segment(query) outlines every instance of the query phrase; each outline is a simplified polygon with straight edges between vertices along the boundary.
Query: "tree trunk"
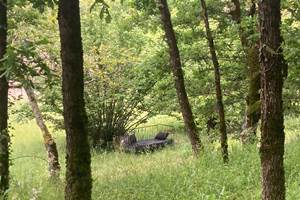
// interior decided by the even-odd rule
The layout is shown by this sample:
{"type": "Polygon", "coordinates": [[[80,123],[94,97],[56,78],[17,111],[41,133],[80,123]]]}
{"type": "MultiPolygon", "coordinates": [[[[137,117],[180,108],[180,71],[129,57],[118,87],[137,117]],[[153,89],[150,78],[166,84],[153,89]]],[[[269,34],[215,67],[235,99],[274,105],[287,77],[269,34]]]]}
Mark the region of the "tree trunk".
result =
{"type": "Polygon", "coordinates": [[[40,110],[33,90],[30,86],[27,86],[23,89],[25,89],[32,111],[34,114],[37,124],[41,130],[43,135],[44,143],[47,153],[48,158],[48,162],[49,168],[48,166],[49,173],[51,177],[59,177],[60,167],[58,153],[56,144],[45,123],[43,119],[42,114],[40,110]]]}
{"type": "Polygon", "coordinates": [[[176,90],[180,106],[183,118],[188,134],[192,147],[194,154],[198,156],[202,147],[201,141],[198,135],[196,124],[195,124],[193,115],[185,87],[184,78],[180,57],[179,51],[175,35],[167,2],[166,0],[157,0],[157,4],[160,11],[162,24],[164,29],[167,42],[169,49],[170,58],[170,62],[172,69],[175,85],[176,90]]]}
{"type": "MultiPolygon", "coordinates": [[[[9,187],[9,144],[10,140],[8,132],[8,84],[7,80],[5,76],[1,76],[3,73],[3,71],[0,71],[0,128],[0,196],[3,196],[9,187]]],[[[6,53],[7,39],[7,0],[2,0],[0,3],[0,59],[2,59],[6,53]]],[[[0,67],[2,64],[0,62],[0,67]]]]}
{"type": "Polygon", "coordinates": [[[281,19],[280,8],[280,0],[264,0],[259,3],[260,40],[260,55],[261,77],[261,84],[262,88],[261,99],[261,115],[262,119],[261,134],[261,141],[260,154],[262,170],[262,186],[263,184],[262,197],[263,200],[285,200],[285,181],[283,160],[284,152],[284,142],[285,138],[284,129],[284,122],[282,100],[283,79],[286,74],[287,66],[283,57],[283,54],[281,46],[282,40],[280,30],[281,19]]]}
{"type": "Polygon", "coordinates": [[[209,24],[207,9],[205,0],[199,0],[201,1],[201,5],[203,9],[203,15],[206,31],[207,39],[213,64],[214,65],[215,81],[216,93],[217,105],[219,114],[220,122],[220,133],[221,137],[220,138],[222,151],[222,155],[224,163],[228,163],[228,149],[227,136],[225,119],[225,115],[222,97],[221,83],[220,80],[220,67],[217,56],[216,52],[213,38],[209,24]]]}
{"type": "MultiPolygon", "coordinates": [[[[252,43],[248,38],[256,31],[252,31],[246,32],[241,26],[241,11],[240,4],[239,0],[232,0],[235,9],[231,10],[230,14],[231,14],[232,18],[239,26],[239,35],[242,46],[244,48],[246,56],[246,62],[248,74],[248,90],[246,100],[246,106],[245,119],[243,127],[243,131],[245,131],[243,137],[249,135],[256,135],[257,125],[260,119],[260,82],[259,59],[259,47],[258,41],[252,43]]],[[[253,17],[256,11],[256,3],[252,0],[252,3],[249,15],[253,17]]]]}
{"type": "Polygon", "coordinates": [[[81,36],[80,17],[79,0],[60,0],[58,17],[61,43],[62,75],[64,119],[64,123],[66,131],[67,146],[66,153],[66,177],[65,200],[76,200],[80,199],[89,200],[91,199],[92,182],[91,173],[91,157],[86,126],[87,121],[84,104],[83,59],[83,54],[81,36]]]}
{"type": "Polygon", "coordinates": [[[260,80],[259,59],[259,49],[258,45],[254,44],[248,48],[247,50],[247,54],[248,76],[248,90],[246,100],[246,108],[244,129],[246,130],[246,129],[250,131],[255,135],[256,135],[257,125],[260,119],[260,86],[260,80]]]}

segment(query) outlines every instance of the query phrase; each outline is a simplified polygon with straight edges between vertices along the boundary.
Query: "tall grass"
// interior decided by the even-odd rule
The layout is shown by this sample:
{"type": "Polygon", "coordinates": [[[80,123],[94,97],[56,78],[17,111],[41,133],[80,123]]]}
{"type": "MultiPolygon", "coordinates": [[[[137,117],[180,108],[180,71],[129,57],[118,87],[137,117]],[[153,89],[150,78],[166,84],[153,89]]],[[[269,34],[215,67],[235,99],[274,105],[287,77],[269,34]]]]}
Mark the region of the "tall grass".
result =
{"type": "MultiPolygon", "coordinates": [[[[260,163],[257,145],[241,146],[238,142],[230,141],[230,161],[228,165],[223,165],[218,146],[206,143],[205,151],[201,158],[197,160],[193,158],[190,146],[183,134],[177,139],[182,141],[171,147],[149,154],[134,155],[116,152],[110,153],[102,153],[92,152],[93,196],[93,200],[155,200],[159,199],[167,200],[243,200],[260,199],[261,184],[260,179],[260,163]]],[[[63,199],[65,158],[65,144],[64,133],[54,133],[58,146],[62,168],[61,180],[56,182],[49,180],[47,169],[46,157],[41,135],[34,122],[22,125],[14,124],[12,143],[11,187],[9,193],[9,199],[21,200],[34,199],[49,200],[58,200],[63,199]]],[[[286,119],[287,142],[285,157],[285,165],[287,184],[287,199],[292,200],[300,199],[300,141],[297,137],[300,129],[299,119],[286,119]]]]}

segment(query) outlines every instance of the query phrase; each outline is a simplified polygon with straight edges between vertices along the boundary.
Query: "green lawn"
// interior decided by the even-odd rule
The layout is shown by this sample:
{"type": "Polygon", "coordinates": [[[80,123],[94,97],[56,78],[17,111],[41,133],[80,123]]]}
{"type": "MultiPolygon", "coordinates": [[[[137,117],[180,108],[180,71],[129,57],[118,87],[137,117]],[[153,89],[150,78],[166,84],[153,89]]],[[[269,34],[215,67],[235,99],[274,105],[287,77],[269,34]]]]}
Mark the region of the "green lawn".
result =
{"type": "MultiPolygon", "coordinates": [[[[92,163],[92,170],[94,182],[93,187],[93,199],[110,200],[179,200],[211,200],[224,199],[233,200],[237,199],[244,200],[259,199],[261,187],[260,180],[260,163],[257,145],[247,146],[241,146],[238,142],[230,141],[230,163],[225,167],[223,163],[217,145],[206,145],[205,154],[198,160],[194,159],[186,139],[182,134],[175,138],[178,143],[174,146],[151,154],[141,155],[132,155],[120,153],[99,153],[93,152],[92,163]]],[[[63,133],[54,133],[57,140],[62,168],[61,181],[55,182],[48,180],[47,163],[40,133],[34,122],[21,125],[13,124],[12,152],[11,156],[13,165],[11,167],[11,188],[9,192],[9,199],[31,200],[58,200],[63,199],[65,157],[64,152],[65,146],[63,133]]],[[[287,186],[287,200],[300,200],[300,129],[299,119],[286,119],[287,144],[285,157],[287,186]]]]}

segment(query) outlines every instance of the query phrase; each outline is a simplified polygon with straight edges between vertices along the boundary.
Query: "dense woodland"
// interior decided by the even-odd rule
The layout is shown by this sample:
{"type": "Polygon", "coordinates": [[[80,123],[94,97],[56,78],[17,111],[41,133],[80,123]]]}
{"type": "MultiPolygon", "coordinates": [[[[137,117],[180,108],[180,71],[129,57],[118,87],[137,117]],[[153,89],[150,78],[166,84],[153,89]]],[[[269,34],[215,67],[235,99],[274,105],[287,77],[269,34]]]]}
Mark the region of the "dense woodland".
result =
{"type": "Polygon", "coordinates": [[[300,199],[300,163],[299,159],[300,101],[300,0],[220,0],[80,0],[0,0],[0,195],[5,199],[64,199],[68,200],[115,199],[256,199],[270,200],[300,199]],[[123,148],[143,137],[153,137],[156,133],[155,141],[169,134],[174,144],[162,149],[147,149],[141,153],[126,152],[123,148]],[[28,181],[29,174],[23,172],[28,165],[34,177],[28,181]],[[168,126],[151,131],[150,127],[168,126]],[[15,96],[15,91],[23,91],[15,96]]]}

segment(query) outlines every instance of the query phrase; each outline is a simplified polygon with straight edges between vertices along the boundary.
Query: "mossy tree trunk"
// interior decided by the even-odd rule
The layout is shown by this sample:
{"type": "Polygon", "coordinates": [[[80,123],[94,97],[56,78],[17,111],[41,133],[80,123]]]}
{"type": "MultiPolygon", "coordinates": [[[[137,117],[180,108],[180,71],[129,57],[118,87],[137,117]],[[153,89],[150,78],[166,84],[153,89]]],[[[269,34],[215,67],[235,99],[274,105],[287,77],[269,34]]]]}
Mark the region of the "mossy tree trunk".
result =
{"type": "Polygon", "coordinates": [[[161,17],[162,24],[164,29],[167,42],[169,49],[170,59],[170,63],[172,70],[178,99],[182,114],[185,126],[187,130],[188,136],[190,140],[194,154],[197,156],[199,156],[202,146],[200,138],[199,139],[197,128],[194,119],[192,111],[187,94],[185,87],[184,77],[182,67],[179,50],[177,45],[177,41],[175,35],[175,34],[171,20],[170,12],[168,6],[167,0],[157,0],[157,5],[159,9],[161,17]]]}
{"type": "MultiPolygon", "coordinates": [[[[8,132],[8,82],[5,76],[1,76],[3,73],[3,71],[0,71],[0,196],[4,196],[5,199],[6,197],[5,193],[9,187],[9,142],[10,140],[8,132]]],[[[7,0],[1,0],[0,3],[0,60],[3,58],[6,52],[7,42],[7,0]]],[[[0,63],[0,66],[4,63],[0,63]]]]}
{"type": "Polygon", "coordinates": [[[281,20],[280,5],[280,0],[264,0],[259,3],[260,40],[260,52],[261,82],[262,89],[261,98],[261,115],[262,119],[261,134],[261,141],[260,154],[262,170],[262,187],[263,185],[262,196],[263,200],[285,200],[285,180],[283,159],[284,153],[284,143],[285,139],[284,128],[283,105],[282,98],[283,83],[287,70],[287,65],[284,59],[281,45],[282,43],[282,39],[280,29],[281,20]]]}
{"type": "Polygon", "coordinates": [[[56,144],[45,123],[42,114],[40,110],[33,90],[31,86],[25,86],[24,88],[26,92],[32,111],[34,114],[36,121],[37,124],[42,132],[45,148],[47,152],[48,160],[48,167],[49,173],[51,177],[59,177],[60,167],[58,153],[56,144]]]}
{"type": "Polygon", "coordinates": [[[217,104],[220,122],[220,135],[221,135],[220,139],[221,143],[222,155],[224,163],[228,163],[228,150],[227,135],[225,118],[225,114],[224,110],[223,101],[221,86],[220,75],[220,66],[218,60],[218,59],[215,48],[214,41],[209,24],[208,14],[205,0],[200,0],[201,6],[203,10],[203,17],[205,25],[207,38],[208,43],[212,60],[214,66],[215,82],[216,94],[217,104]]]}
{"type": "Polygon", "coordinates": [[[246,100],[246,107],[245,120],[244,129],[246,129],[250,131],[255,135],[256,135],[257,125],[260,119],[260,79],[259,58],[259,49],[258,45],[254,44],[252,46],[247,49],[247,53],[248,73],[248,90],[246,100]]]}
{"type": "MultiPolygon", "coordinates": [[[[242,27],[241,23],[242,19],[241,15],[240,0],[232,0],[233,8],[230,12],[233,20],[238,24],[239,28],[239,35],[242,46],[245,52],[246,58],[247,71],[248,81],[248,90],[246,98],[246,103],[245,118],[243,126],[243,130],[246,136],[256,135],[257,125],[260,119],[260,81],[259,58],[259,41],[252,41],[248,38],[254,34],[257,27],[256,23],[253,24],[252,30],[246,30],[242,27]]],[[[256,13],[256,4],[254,0],[251,0],[251,6],[250,11],[248,14],[249,16],[254,17],[256,13]]]]}
{"type": "Polygon", "coordinates": [[[81,35],[80,17],[79,0],[60,0],[58,17],[61,43],[62,74],[63,98],[64,122],[66,133],[67,146],[66,153],[66,177],[65,200],[90,200],[91,198],[92,185],[91,170],[91,159],[90,148],[88,140],[88,135],[86,129],[87,120],[84,106],[84,102],[83,59],[83,55],[81,35]]]}

